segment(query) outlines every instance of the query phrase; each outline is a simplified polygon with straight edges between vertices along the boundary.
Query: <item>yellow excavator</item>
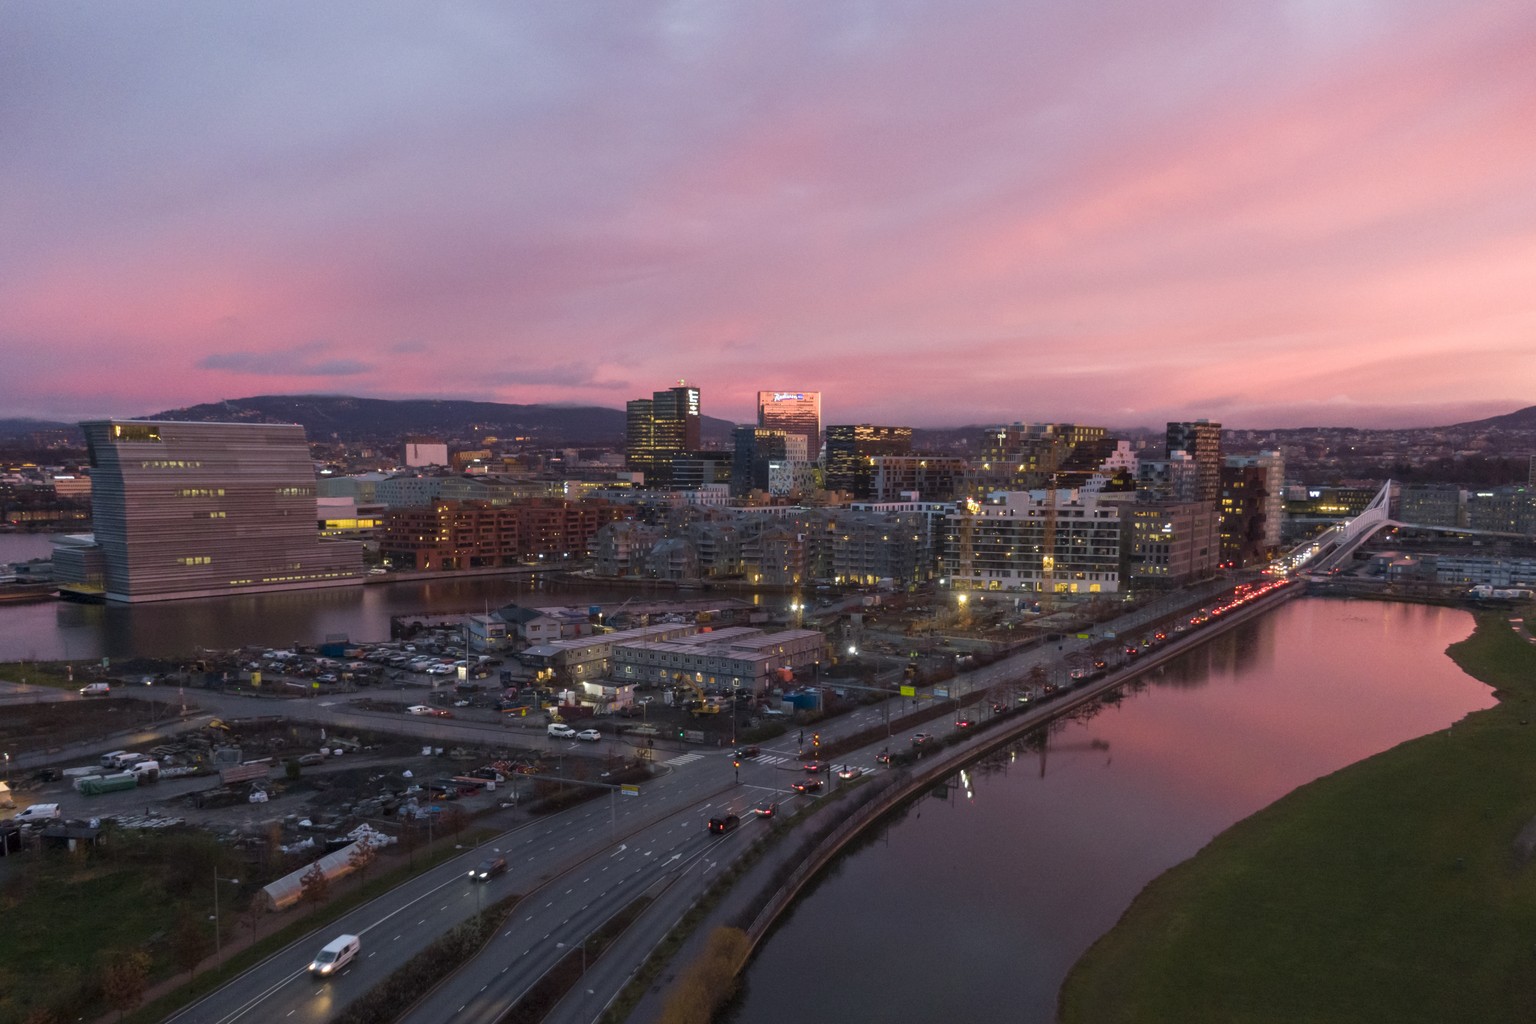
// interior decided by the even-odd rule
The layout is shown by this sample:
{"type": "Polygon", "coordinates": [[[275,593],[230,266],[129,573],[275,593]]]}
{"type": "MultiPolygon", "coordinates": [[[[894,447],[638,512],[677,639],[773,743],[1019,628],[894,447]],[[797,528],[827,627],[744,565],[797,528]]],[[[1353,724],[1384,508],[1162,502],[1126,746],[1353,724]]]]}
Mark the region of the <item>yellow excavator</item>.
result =
{"type": "Polygon", "coordinates": [[[692,699],[687,702],[687,710],[694,716],[710,715],[719,714],[722,710],[722,703],[721,698],[706,696],[702,688],[692,680],[680,674],[674,677],[675,687],[684,689],[692,695],[692,699]]]}

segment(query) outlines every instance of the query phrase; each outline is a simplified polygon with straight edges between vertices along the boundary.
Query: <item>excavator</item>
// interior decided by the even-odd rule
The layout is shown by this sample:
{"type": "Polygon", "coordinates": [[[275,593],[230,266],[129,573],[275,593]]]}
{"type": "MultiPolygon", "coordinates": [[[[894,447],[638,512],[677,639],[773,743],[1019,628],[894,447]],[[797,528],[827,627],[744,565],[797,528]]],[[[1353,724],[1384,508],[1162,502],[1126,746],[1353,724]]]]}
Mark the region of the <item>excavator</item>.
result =
{"type": "Polygon", "coordinates": [[[722,710],[722,698],[706,696],[702,688],[693,681],[685,676],[679,674],[674,677],[675,688],[680,688],[687,691],[692,695],[692,699],[688,700],[686,706],[689,713],[696,717],[706,715],[719,714],[722,710]]]}

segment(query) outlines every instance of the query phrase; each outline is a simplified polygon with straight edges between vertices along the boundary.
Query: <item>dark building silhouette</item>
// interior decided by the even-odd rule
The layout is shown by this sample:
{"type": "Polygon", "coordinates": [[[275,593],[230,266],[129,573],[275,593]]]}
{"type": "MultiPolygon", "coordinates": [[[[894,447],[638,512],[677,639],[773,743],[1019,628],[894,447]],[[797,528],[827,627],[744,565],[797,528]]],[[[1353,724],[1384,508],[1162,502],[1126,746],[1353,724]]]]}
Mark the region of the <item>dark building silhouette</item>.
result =
{"type": "Polygon", "coordinates": [[[873,496],[875,472],[872,460],[878,456],[909,455],[912,445],[911,427],[859,425],[829,425],[827,429],[825,468],[827,490],[850,492],[857,499],[867,499],[873,496]]]}

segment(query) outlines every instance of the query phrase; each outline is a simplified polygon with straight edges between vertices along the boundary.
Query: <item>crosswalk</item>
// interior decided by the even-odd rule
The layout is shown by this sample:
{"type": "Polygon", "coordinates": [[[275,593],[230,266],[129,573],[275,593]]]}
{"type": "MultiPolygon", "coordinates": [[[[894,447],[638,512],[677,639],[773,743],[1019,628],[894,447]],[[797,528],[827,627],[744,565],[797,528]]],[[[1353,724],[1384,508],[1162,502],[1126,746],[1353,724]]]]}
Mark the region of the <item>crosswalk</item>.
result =
{"type": "MultiPolygon", "coordinates": [[[[754,763],[767,766],[779,766],[789,764],[800,765],[809,759],[777,754],[764,753],[747,759],[754,763]]],[[[695,752],[683,754],[666,760],[660,763],[678,766],[688,764],[704,758],[705,754],[695,752]]],[[[863,766],[864,774],[871,774],[879,770],[878,766],[863,766]]],[[[842,763],[829,765],[828,771],[835,771],[843,767],[842,763]]]]}
{"type": "MultiPolygon", "coordinates": [[[[787,764],[801,765],[811,759],[776,755],[765,753],[750,759],[755,763],[770,766],[777,766],[787,764]]],[[[872,774],[879,770],[879,766],[860,766],[864,774],[872,774]]],[[[844,763],[828,764],[827,772],[834,772],[845,767],[844,763]]]]}

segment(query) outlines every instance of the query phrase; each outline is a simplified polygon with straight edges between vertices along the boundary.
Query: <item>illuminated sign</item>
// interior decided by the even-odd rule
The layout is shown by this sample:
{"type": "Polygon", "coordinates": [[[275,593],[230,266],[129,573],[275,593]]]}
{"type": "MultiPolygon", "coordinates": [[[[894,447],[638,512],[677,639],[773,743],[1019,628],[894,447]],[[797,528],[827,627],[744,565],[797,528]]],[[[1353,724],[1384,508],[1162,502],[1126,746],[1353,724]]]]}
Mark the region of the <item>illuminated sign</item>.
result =
{"type": "Polygon", "coordinates": [[[804,393],[792,393],[783,392],[779,393],[774,393],[771,400],[775,402],[792,400],[797,401],[802,401],[806,398],[804,393]]]}

